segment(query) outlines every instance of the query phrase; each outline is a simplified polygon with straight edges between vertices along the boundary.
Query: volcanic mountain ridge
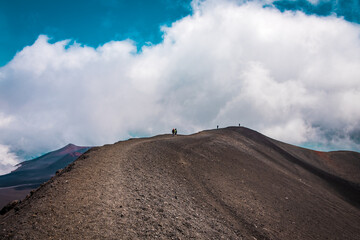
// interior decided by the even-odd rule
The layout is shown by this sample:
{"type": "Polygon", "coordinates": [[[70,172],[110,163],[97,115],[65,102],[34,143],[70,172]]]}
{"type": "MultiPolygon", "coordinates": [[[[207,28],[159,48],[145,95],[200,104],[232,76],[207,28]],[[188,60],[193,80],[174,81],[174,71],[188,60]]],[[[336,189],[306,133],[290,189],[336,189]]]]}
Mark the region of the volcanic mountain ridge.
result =
{"type": "Polygon", "coordinates": [[[294,146],[274,140],[252,130],[242,127],[230,127],[224,129],[210,130],[187,136],[162,135],[150,138],[132,139],[101,147],[92,148],[25,199],[0,218],[0,239],[208,239],[360,239],[360,153],[345,151],[329,152],[318,152],[294,146]]]}
{"type": "MultiPolygon", "coordinates": [[[[22,162],[17,165],[17,169],[7,174],[0,176],[0,209],[12,200],[24,198],[25,196],[55,175],[56,171],[65,167],[79,157],[83,153],[87,151],[91,147],[81,147],[73,144],[69,144],[64,147],[55,151],[50,152],[34,159],[22,162]]],[[[0,213],[3,211],[3,208],[0,213]]]]}

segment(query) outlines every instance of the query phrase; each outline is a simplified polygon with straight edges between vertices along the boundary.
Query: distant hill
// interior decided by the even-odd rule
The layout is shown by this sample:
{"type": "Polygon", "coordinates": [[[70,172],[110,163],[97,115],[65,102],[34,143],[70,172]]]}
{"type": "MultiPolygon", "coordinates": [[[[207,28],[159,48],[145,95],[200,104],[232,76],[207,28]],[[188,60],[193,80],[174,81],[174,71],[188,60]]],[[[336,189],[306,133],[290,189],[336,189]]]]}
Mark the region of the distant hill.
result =
{"type": "Polygon", "coordinates": [[[252,130],[242,127],[230,127],[224,129],[210,130],[187,136],[162,135],[150,138],[134,139],[91,149],[18,204],[14,204],[9,211],[0,217],[0,239],[222,239],[360,239],[360,154],[356,152],[341,151],[337,152],[318,152],[294,146],[274,140],[252,130]]]}
{"type": "Polygon", "coordinates": [[[19,168],[8,174],[0,176],[0,209],[11,200],[20,199],[24,198],[31,190],[37,188],[43,183],[49,180],[55,173],[58,170],[65,167],[89,149],[89,147],[80,147],[69,143],[68,145],[58,150],[46,154],[35,159],[23,162],[17,165],[19,168]]]}

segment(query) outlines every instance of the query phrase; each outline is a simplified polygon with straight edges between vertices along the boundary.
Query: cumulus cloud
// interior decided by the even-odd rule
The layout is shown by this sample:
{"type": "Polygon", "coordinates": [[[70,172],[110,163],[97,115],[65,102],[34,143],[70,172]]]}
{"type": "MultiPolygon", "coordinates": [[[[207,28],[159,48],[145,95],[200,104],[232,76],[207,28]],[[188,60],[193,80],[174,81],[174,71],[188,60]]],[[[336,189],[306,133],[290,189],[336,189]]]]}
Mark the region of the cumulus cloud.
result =
{"type": "Polygon", "coordinates": [[[1,112],[0,115],[0,129],[3,128],[7,127],[12,121],[14,119],[10,116],[4,116],[1,112]]]}
{"type": "Polygon", "coordinates": [[[0,143],[0,175],[2,175],[10,172],[16,169],[15,165],[19,163],[19,161],[16,155],[15,154],[10,152],[10,150],[9,146],[1,145],[0,143]]]}
{"type": "Polygon", "coordinates": [[[194,13],[164,28],[163,42],[157,45],[144,46],[139,53],[131,40],[109,42],[94,49],[69,40],[51,43],[46,36],[41,35],[32,46],[25,47],[10,63],[0,69],[0,144],[11,146],[11,151],[25,157],[60,147],[69,142],[84,145],[100,145],[135,136],[145,136],[167,132],[174,127],[178,127],[180,133],[190,133],[218,125],[223,126],[241,124],[255,129],[272,137],[295,144],[318,143],[326,149],[341,148],[360,150],[358,137],[360,117],[360,26],[335,17],[323,17],[309,16],[299,12],[281,12],[271,7],[264,7],[258,2],[242,3],[231,1],[193,1],[194,13]]]}

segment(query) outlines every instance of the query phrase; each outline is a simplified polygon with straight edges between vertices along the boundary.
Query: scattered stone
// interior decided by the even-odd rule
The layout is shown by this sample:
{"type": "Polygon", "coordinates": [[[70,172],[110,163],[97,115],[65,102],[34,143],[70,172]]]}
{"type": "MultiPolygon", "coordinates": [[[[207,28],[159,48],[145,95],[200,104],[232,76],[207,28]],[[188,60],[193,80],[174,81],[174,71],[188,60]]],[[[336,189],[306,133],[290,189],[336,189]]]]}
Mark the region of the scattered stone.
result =
{"type": "Polygon", "coordinates": [[[0,214],[3,215],[12,209],[20,203],[20,201],[19,200],[15,200],[9,203],[0,210],[0,214]]]}

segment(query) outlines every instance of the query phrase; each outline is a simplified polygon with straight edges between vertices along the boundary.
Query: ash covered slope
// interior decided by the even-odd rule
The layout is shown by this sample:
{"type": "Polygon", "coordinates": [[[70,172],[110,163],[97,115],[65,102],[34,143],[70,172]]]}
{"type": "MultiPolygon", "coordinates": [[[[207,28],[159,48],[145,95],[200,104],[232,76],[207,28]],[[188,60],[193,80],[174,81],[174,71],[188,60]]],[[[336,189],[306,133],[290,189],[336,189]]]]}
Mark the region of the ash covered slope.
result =
{"type": "Polygon", "coordinates": [[[360,154],[352,152],[321,153],[292,146],[273,140],[246,128],[229,128],[225,129],[206,131],[189,136],[178,136],[164,135],[146,139],[135,139],[91,149],[61,173],[53,178],[30,197],[0,218],[1,229],[0,239],[122,239],[126,238],[197,239],[218,239],[222,236],[228,239],[290,239],[354,239],[360,235],[359,185],[358,179],[360,154]]]}

